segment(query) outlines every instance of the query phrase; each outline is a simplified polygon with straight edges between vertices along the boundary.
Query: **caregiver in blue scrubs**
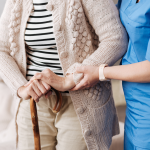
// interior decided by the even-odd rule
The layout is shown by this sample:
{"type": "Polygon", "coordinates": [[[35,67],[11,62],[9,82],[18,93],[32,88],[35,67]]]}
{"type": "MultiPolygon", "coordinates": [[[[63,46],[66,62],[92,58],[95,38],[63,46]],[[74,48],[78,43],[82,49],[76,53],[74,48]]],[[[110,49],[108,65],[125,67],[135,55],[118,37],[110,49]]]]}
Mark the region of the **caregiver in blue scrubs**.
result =
{"type": "Polygon", "coordinates": [[[77,73],[84,73],[84,77],[80,83],[72,90],[77,90],[82,89],[93,86],[99,80],[99,76],[104,76],[105,79],[114,79],[123,80],[123,88],[126,101],[127,105],[126,113],[125,128],[125,133],[124,150],[150,150],[150,0],[120,0],[118,4],[120,13],[120,18],[128,34],[129,40],[128,49],[126,53],[122,59],[122,66],[103,67],[103,72],[99,73],[99,67],[89,66],[85,66],[76,68],[77,73]]]}

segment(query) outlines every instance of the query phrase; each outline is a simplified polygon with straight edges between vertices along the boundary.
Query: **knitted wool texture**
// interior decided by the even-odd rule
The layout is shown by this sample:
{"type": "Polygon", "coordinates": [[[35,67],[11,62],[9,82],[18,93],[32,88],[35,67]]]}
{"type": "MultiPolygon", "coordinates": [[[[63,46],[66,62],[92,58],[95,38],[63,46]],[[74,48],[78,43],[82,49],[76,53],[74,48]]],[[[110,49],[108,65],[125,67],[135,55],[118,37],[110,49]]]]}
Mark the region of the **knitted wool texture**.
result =
{"type": "MultiPolygon", "coordinates": [[[[98,66],[101,64],[105,63],[112,66],[116,61],[122,57],[127,48],[127,35],[120,21],[118,12],[112,0],[50,0],[47,6],[47,9],[53,12],[54,31],[59,55],[64,74],[74,73],[76,66],[89,65],[98,66]]],[[[113,136],[119,133],[118,119],[117,116],[112,95],[110,82],[100,82],[92,88],[73,92],[70,92],[74,107],[79,119],[85,141],[89,150],[108,150],[113,136]]],[[[26,83],[27,83],[26,77],[26,50],[24,40],[24,34],[27,21],[32,11],[33,5],[32,0],[7,0],[3,13],[0,20],[0,74],[2,78],[16,96],[18,88],[26,83]]],[[[74,75],[75,84],[79,82],[80,76],[75,74],[74,75]]],[[[16,114],[20,102],[19,98],[16,105],[16,114]]]]}

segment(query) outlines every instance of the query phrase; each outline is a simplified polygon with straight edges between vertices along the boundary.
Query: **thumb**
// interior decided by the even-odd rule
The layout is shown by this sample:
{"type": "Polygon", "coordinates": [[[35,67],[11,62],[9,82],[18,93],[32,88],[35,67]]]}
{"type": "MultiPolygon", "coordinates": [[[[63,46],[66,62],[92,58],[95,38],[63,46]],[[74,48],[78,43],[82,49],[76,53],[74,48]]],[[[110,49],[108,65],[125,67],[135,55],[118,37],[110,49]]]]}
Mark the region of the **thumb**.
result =
{"type": "Polygon", "coordinates": [[[29,85],[35,80],[34,77],[32,77],[29,82],[24,85],[26,87],[29,85]]]}
{"type": "Polygon", "coordinates": [[[85,67],[83,66],[78,66],[80,67],[76,67],[76,73],[84,73],[85,71],[85,67]]]}
{"type": "Polygon", "coordinates": [[[43,78],[43,77],[42,73],[36,73],[33,78],[35,81],[35,79],[40,80],[44,79],[43,78]]]}

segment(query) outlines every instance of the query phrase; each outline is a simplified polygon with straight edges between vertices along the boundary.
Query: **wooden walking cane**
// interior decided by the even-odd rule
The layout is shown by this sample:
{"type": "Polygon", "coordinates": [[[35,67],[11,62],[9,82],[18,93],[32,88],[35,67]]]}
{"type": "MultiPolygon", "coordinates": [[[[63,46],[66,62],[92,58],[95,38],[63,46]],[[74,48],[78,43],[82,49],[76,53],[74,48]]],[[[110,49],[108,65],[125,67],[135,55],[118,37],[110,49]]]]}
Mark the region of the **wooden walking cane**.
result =
{"type": "MultiPolygon", "coordinates": [[[[33,99],[34,98],[30,98],[30,105],[31,115],[33,130],[34,138],[34,142],[35,150],[41,150],[40,135],[39,127],[38,122],[38,116],[37,112],[36,103],[33,99]]],[[[62,104],[62,96],[60,92],[54,89],[52,89],[55,93],[57,97],[56,103],[53,109],[53,111],[54,113],[58,113],[60,111],[62,104]]]]}

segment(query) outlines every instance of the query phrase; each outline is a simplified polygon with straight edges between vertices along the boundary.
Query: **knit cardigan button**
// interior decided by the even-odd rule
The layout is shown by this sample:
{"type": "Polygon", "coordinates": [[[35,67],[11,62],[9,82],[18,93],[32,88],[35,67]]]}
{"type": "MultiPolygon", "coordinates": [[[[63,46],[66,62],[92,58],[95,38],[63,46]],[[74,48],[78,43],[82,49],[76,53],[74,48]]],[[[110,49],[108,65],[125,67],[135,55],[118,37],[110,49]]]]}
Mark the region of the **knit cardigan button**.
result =
{"type": "Polygon", "coordinates": [[[55,26],[55,31],[58,32],[61,30],[61,26],[59,24],[55,26]]]}
{"type": "Polygon", "coordinates": [[[60,54],[61,58],[67,58],[68,54],[67,52],[61,52],[60,54]]]}
{"type": "Polygon", "coordinates": [[[90,136],[91,135],[91,131],[89,130],[85,130],[84,134],[86,135],[84,136],[90,136]]]}
{"type": "Polygon", "coordinates": [[[77,109],[77,113],[79,114],[83,114],[84,112],[84,108],[82,107],[78,108],[77,109]]]}
{"type": "Polygon", "coordinates": [[[46,6],[46,8],[48,11],[52,11],[53,9],[53,5],[48,3],[46,6]]]}

